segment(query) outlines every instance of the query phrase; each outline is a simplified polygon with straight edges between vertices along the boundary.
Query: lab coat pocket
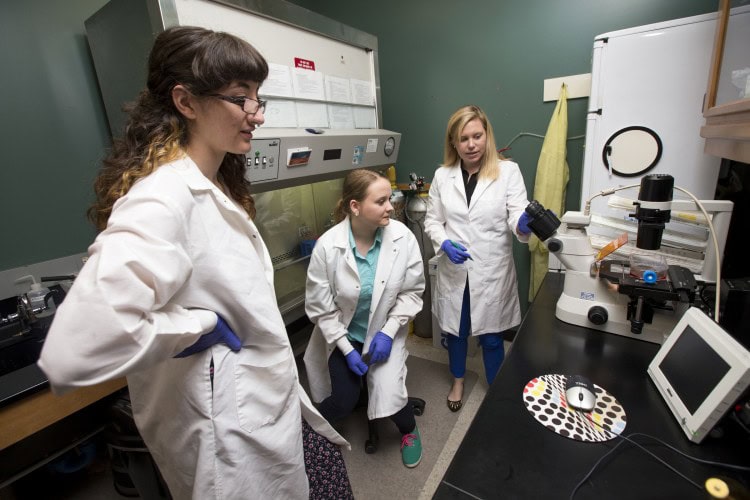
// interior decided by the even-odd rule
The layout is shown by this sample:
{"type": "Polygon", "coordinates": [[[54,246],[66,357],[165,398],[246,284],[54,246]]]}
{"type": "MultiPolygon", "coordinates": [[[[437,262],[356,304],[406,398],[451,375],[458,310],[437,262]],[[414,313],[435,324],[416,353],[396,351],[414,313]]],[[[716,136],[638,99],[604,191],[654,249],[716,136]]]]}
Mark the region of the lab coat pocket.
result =
{"type": "Polygon", "coordinates": [[[285,411],[290,403],[292,394],[296,389],[296,382],[293,376],[294,367],[290,364],[294,359],[290,357],[280,362],[269,366],[258,366],[250,364],[245,361],[238,362],[235,368],[235,381],[239,424],[241,428],[250,433],[266,425],[274,423],[285,411]]]}
{"type": "Polygon", "coordinates": [[[486,303],[495,303],[500,300],[501,292],[507,285],[507,272],[503,272],[501,265],[501,259],[494,259],[486,261],[481,271],[482,275],[482,294],[485,299],[486,303]]]}

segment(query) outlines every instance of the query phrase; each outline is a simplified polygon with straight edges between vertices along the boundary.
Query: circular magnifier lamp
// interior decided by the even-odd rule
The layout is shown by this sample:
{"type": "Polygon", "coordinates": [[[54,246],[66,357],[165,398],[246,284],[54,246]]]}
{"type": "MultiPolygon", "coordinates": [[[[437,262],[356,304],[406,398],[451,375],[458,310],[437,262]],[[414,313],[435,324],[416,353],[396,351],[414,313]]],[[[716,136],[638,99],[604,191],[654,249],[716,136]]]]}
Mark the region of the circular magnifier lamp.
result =
{"type": "Polygon", "coordinates": [[[602,155],[603,163],[611,173],[624,177],[633,177],[640,176],[652,169],[658,162],[662,154],[663,146],[660,138],[653,130],[642,126],[632,126],[621,129],[612,135],[604,145],[602,155]]]}

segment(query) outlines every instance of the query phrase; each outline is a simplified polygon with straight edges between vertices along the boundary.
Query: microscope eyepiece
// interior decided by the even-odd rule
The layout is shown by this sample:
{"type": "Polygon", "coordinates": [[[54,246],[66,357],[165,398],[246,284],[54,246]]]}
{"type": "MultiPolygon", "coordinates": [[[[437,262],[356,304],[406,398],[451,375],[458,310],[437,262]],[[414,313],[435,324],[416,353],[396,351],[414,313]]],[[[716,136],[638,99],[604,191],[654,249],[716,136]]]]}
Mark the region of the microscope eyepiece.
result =
{"type": "Polygon", "coordinates": [[[560,221],[552,211],[543,207],[543,205],[536,200],[532,200],[526,207],[525,212],[531,217],[531,221],[527,224],[534,234],[538,237],[540,241],[544,241],[554,234],[561,223],[560,221]]]}

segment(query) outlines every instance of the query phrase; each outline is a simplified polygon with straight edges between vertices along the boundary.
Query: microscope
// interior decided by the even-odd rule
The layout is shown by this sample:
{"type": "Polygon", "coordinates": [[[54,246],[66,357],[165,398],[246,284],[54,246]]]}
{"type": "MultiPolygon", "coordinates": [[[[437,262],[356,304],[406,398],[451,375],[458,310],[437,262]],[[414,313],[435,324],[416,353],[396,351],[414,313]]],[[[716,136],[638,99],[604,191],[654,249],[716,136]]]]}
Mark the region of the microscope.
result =
{"type": "Polygon", "coordinates": [[[699,286],[718,278],[720,261],[731,215],[732,203],[727,201],[673,200],[674,182],[671,175],[653,174],[642,177],[640,184],[605,190],[592,197],[609,195],[621,189],[640,187],[637,200],[631,201],[635,212],[628,215],[637,221],[637,237],[636,248],[628,259],[604,259],[609,253],[627,242],[627,234],[598,251],[592,246],[586,229],[591,222],[589,198],[583,211],[567,211],[561,219],[536,201],[532,201],[525,209],[532,219],[528,226],[546,247],[565,267],[565,279],[563,292],[556,305],[556,317],[567,323],[655,343],[661,344],[688,308],[695,302],[699,286]],[[721,245],[707,246],[702,275],[697,277],[689,268],[677,265],[668,265],[652,251],[660,249],[666,224],[670,221],[672,210],[693,210],[702,209],[715,236],[717,230],[721,235],[721,245]],[[706,209],[712,213],[709,218],[706,209]]]}

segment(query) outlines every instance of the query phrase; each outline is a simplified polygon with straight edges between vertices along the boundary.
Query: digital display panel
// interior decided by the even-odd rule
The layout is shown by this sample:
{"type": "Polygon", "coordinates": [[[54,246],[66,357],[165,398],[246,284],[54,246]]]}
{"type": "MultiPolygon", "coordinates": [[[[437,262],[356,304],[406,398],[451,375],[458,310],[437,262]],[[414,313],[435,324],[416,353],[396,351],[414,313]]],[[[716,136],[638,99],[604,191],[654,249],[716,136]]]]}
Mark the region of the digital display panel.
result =
{"type": "Polygon", "coordinates": [[[690,413],[693,415],[730,369],[730,366],[689,324],[658,366],[675,392],[690,413]]]}
{"type": "Polygon", "coordinates": [[[324,149],[323,157],[324,161],[331,160],[337,160],[341,158],[342,150],[340,149],[326,149],[325,151],[324,149]]]}

